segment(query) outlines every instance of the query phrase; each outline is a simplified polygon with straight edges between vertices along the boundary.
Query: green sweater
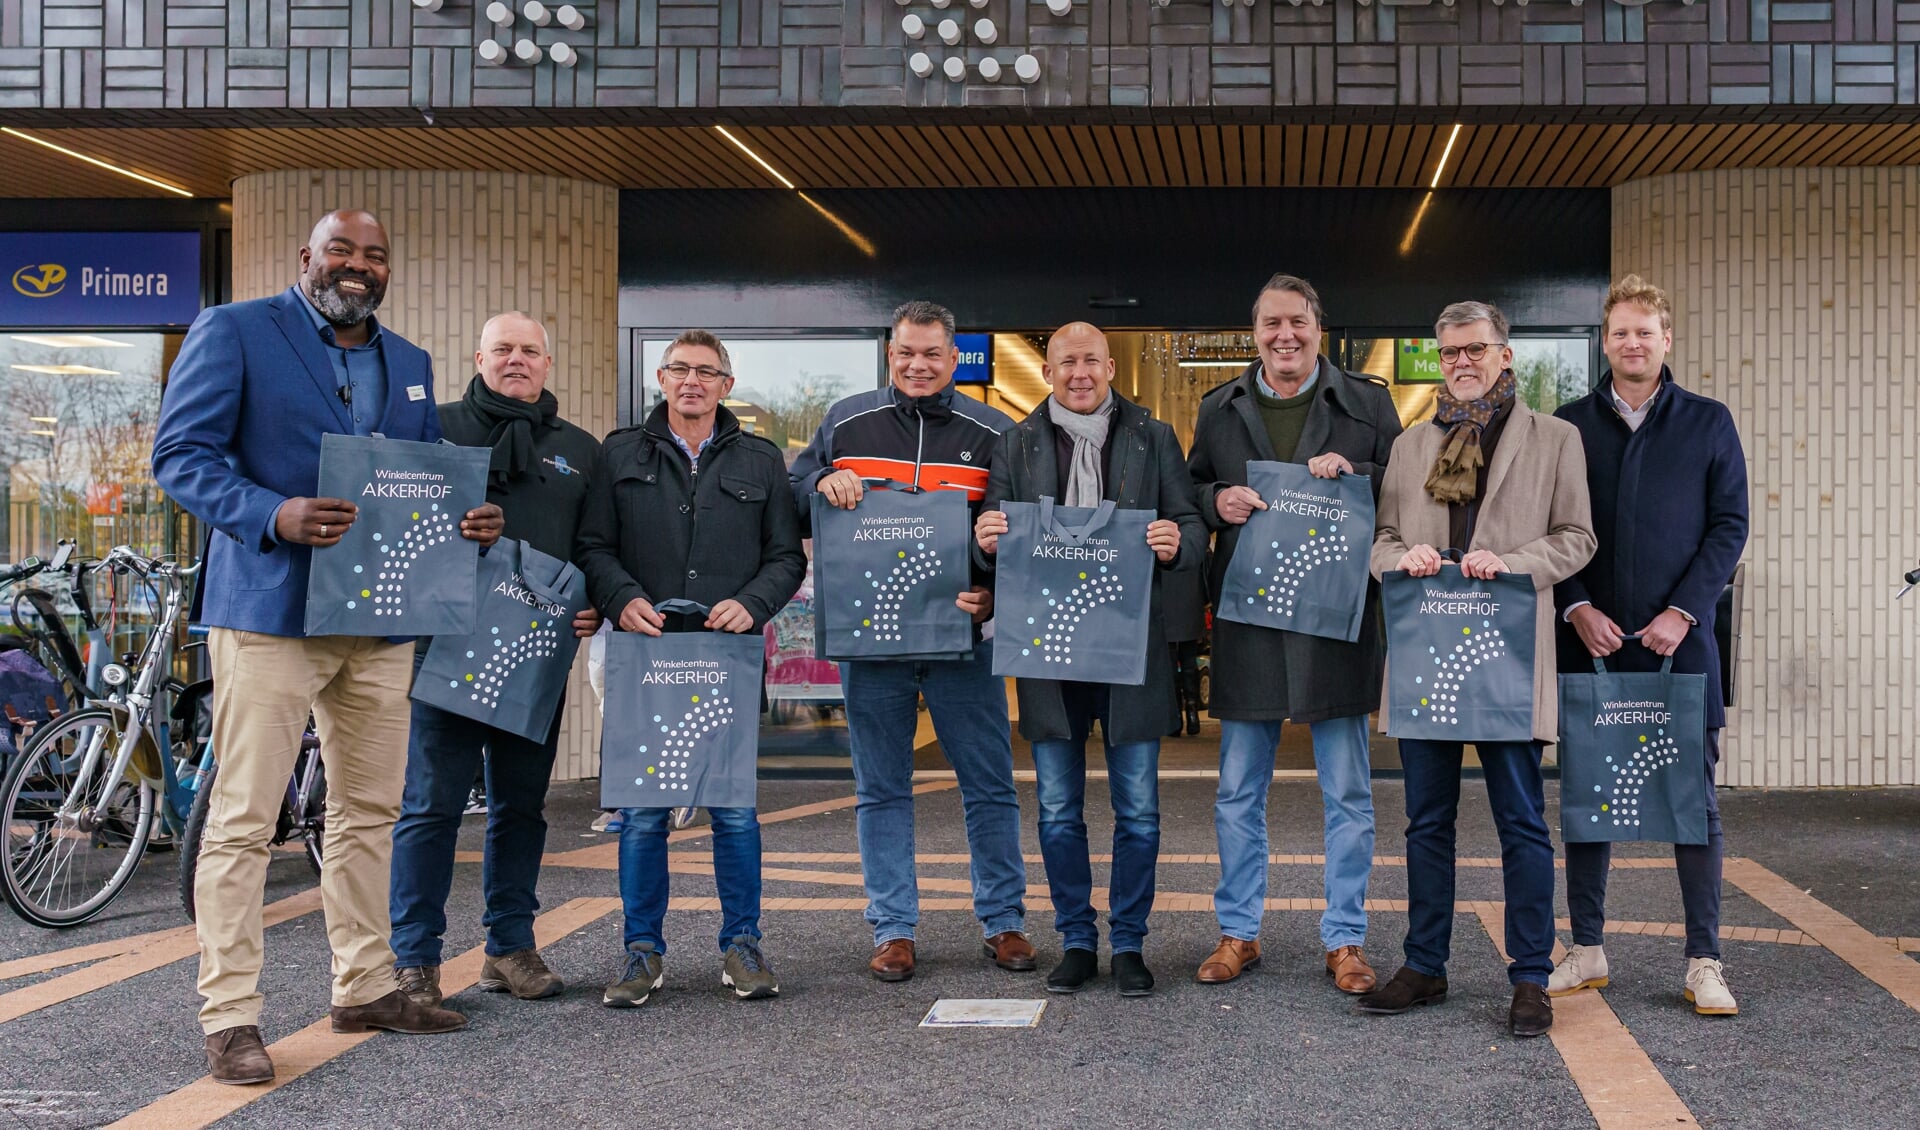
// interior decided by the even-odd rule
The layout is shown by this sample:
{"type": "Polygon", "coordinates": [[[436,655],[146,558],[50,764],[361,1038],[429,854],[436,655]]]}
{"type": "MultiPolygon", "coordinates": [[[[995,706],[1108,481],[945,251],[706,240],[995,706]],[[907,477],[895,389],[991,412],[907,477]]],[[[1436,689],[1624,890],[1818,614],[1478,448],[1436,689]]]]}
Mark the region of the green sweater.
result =
{"type": "Polygon", "coordinates": [[[1253,384],[1260,413],[1277,459],[1282,462],[1293,461],[1311,406],[1317,382],[1292,397],[1284,398],[1274,395],[1264,381],[1256,378],[1253,384]]]}

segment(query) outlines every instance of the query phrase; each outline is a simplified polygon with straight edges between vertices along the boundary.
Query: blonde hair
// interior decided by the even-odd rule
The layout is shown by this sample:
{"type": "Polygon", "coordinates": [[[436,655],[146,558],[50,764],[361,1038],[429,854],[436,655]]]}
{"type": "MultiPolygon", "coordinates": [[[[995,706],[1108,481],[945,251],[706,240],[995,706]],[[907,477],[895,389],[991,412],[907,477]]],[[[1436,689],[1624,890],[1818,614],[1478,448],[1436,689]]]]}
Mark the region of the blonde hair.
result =
{"type": "Polygon", "coordinates": [[[1630,274],[1611,285],[1603,309],[1603,333],[1609,324],[1611,315],[1617,306],[1628,303],[1658,315],[1663,330],[1670,333],[1672,329],[1672,308],[1666,292],[1646,281],[1636,274],[1630,274]]]}

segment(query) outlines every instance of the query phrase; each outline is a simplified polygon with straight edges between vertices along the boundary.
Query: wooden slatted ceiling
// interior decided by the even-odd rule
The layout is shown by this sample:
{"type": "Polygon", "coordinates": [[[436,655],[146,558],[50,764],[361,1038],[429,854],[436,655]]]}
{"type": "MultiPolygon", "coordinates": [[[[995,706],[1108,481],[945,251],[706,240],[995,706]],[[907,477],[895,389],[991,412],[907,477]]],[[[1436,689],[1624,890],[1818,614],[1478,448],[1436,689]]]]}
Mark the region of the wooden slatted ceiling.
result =
{"type": "MultiPolygon", "coordinates": [[[[802,188],[1029,187],[1424,187],[1432,177],[1452,127],[1444,125],[1116,126],[738,127],[737,134],[802,188]]],[[[479,129],[91,129],[42,131],[51,141],[210,196],[226,196],[233,177],[279,168],[356,166],[420,169],[472,168],[559,174],[632,188],[765,188],[774,182],[716,132],[706,128],[572,127],[479,129]]],[[[1463,128],[1442,182],[1447,187],[1601,187],[1668,172],[1719,167],[1920,164],[1920,127],[1897,124],[1509,124],[1463,128]]],[[[19,197],[127,197],[162,193],[15,138],[0,135],[0,195],[19,197]]]]}

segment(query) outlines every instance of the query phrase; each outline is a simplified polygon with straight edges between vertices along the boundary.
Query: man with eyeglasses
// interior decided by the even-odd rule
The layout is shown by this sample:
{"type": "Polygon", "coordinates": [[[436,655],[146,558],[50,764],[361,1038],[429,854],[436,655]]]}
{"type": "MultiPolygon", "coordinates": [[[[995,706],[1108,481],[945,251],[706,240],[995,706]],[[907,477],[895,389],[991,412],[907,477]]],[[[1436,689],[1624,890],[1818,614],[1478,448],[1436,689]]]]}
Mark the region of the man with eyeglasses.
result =
{"type": "MultiPolygon", "coordinates": [[[[1614,284],[1605,302],[1603,348],[1610,368],[1594,391],[1555,413],[1580,430],[1600,550],[1582,571],[1554,587],[1561,614],[1560,670],[1585,672],[1594,658],[1610,657],[1616,671],[1654,671],[1670,656],[1674,673],[1706,675],[1706,843],[1673,847],[1686,923],[1684,997],[1701,1016],[1735,1015],[1739,1011],[1721,966],[1718,936],[1723,842],[1714,778],[1725,719],[1715,621],[1718,598],[1732,575],[1748,537],[1746,461],[1734,421],[1724,404],[1680,387],[1666,363],[1672,344],[1672,310],[1665,292],[1632,274],[1614,284]],[[1630,648],[1623,637],[1631,629],[1640,637],[1630,648]]],[[[1549,980],[1548,992],[1555,997],[1609,984],[1610,969],[1603,943],[1609,843],[1565,844],[1567,893],[1574,942],[1549,980]]]]}
{"type": "MultiPolygon", "coordinates": [[[[857,798],[856,823],[874,947],[868,970],[878,981],[899,982],[913,977],[919,908],[914,852],[913,764],[918,700],[924,695],[940,747],[956,773],[969,841],[975,914],[982,926],[986,954],[1002,969],[1025,972],[1036,969],[1035,951],[1023,931],[1026,881],[1014,784],[1005,682],[991,673],[991,645],[977,636],[969,655],[916,659],[844,661],[840,664],[857,798]]],[[[803,523],[810,525],[811,496],[817,491],[833,505],[851,510],[863,495],[865,478],[891,479],[931,490],[963,490],[976,512],[985,493],[995,443],[1013,421],[991,406],[957,393],[951,380],[958,361],[953,313],[931,302],[914,301],[895,309],[887,355],[889,387],[855,395],[835,404],[791,469],[794,499],[803,523]]],[[[992,593],[978,582],[955,599],[979,624],[992,614],[992,593]]]]}
{"type": "MultiPolygon", "coordinates": [[[[1221,721],[1220,778],[1214,812],[1222,871],[1214,898],[1220,941],[1195,973],[1200,983],[1227,983],[1260,961],[1260,933],[1268,879],[1267,801],[1283,722],[1308,726],[1323,803],[1325,909],[1319,922],[1324,968],[1338,991],[1353,994],[1372,989],[1376,977],[1363,952],[1368,924],[1365,905],[1375,840],[1367,716],[1379,700],[1383,665],[1376,592],[1370,590],[1359,636],[1353,643],[1215,618],[1210,713],[1221,721]]],[[[1390,395],[1378,379],[1344,371],[1319,353],[1325,316],[1318,293],[1307,280],[1283,274],[1272,277],[1256,296],[1253,314],[1258,357],[1241,375],[1203,398],[1188,464],[1202,517],[1217,539],[1209,574],[1209,594],[1215,601],[1245,522],[1266,503],[1247,484],[1247,462],[1257,460],[1303,463],[1314,476],[1367,475],[1377,496],[1400,421],[1390,395]]]]}
{"type": "MultiPolygon", "coordinates": [[[[1528,574],[1536,590],[1532,741],[1474,742],[1501,846],[1507,971],[1512,990],[1508,1028],[1515,1037],[1545,1036],[1554,1022],[1546,988],[1552,967],[1554,858],[1545,816],[1541,750],[1559,737],[1551,587],[1573,576],[1595,553],[1585,462],[1579,434],[1570,424],[1532,410],[1517,394],[1508,320],[1489,303],[1466,301],[1446,306],[1435,323],[1445,385],[1437,394],[1435,417],[1397,440],[1381,494],[1371,565],[1375,578],[1395,569],[1419,578],[1439,574],[1446,547],[1461,551],[1460,569],[1467,578],[1489,580],[1504,573],[1528,574]]],[[[1455,904],[1455,826],[1461,787],[1462,741],[1400,739],[1404,778],[1409,929],[1403,945],[1405,962],[1393,977],[1355,1003],[1360,1012],[1392,1015],[1445,1000],[1455,904]]],[[[1388,663],[1413,661],[1395,652],[1388,663]]]]}
{"type": "MultiPolygon", "coordinates": [[[[657,373],[663,399],[643,424],[614,432],[605,439],[605,479],[590,492],[581,528],[581,564],[592,601],[617,630],[650,635],[686,631],[759,632],[796,592],[804,574],[805,558],[780,450],[767,440],[747,433],[723,402],[735,383],[725,345],[707,330],[687,330],[669,344],[657,373]],[[708,615],[660,613],[655,605],[677,597],[708,605],[708,615]]],[[[622,971],[604,990],[602,1004],[615,1008],[639,1007],[664,983],[664,922],[669,896],[667,845],[671,808],[632,808],[622,811],[618,861],[624,920],[625,961],[622,971]]],[[[756,808],[711,808],[713,869],[721,905],[722,982],[739,1000],[777,996],[779,983],[760,943],[761,841],[756,808]]]]}

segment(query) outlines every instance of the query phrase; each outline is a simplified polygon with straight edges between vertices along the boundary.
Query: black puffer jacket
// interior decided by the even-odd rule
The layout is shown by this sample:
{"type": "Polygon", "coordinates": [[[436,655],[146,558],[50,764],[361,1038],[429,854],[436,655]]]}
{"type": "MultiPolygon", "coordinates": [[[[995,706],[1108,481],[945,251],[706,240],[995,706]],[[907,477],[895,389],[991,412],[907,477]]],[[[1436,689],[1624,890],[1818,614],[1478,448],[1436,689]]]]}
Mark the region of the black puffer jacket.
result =
{"type": "MultiPolygon", "coordinates": [[[[623,609],[636,597],[656,604],[670,598],[689,598],[710,606],[736,598],[752,616],[757,631],[791,598],[803,579],[805,559],[783,457],[770,442],[743,432],[730,410],[719,407],[714,436],[695,472],[670,433],[663,404],[640,426],[613,432],[604,443],[605,478],[590,491],[580,527],[580,564],[594,605],[616,625],[623,609]]],[[[668,628],[697,627],[668,617],[668,628]]]]}

